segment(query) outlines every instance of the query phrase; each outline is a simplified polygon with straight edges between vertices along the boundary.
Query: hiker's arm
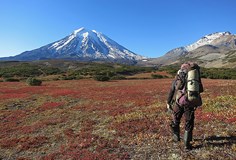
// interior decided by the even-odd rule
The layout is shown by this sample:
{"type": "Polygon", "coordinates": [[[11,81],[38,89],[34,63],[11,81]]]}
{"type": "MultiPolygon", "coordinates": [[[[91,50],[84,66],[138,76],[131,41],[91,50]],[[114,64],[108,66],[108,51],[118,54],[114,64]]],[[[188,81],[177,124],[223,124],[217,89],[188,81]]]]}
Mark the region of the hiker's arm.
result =
{"type": "Polygon", "coordinates": [[[172,83],[171,88],[169,92],[169,94],[167,100],[167,104],[169,104],[170,105],[174,95],[175,91],[175,85],[176,81],[175,79],[172,83]]]}

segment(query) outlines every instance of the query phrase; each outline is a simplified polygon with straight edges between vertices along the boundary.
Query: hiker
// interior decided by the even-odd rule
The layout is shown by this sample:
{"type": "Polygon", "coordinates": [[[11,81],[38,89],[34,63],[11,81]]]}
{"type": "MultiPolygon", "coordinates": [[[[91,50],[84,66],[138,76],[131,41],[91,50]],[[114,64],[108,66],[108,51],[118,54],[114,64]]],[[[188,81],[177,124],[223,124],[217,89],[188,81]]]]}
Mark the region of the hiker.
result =
{"type": "Polygon", "coordinates": [[[173,140],[176,142],[180,141],[180,122],[183,115],[184,113],[185,119],[185,126],[184,139],[185,149],[189,150],[193,149],[190,143],[192,141],[192,137],[194,125],[194,112],[196,108],[202,105],[202,100],[200,94],[202,91],[203,93],[203,87],[201,82],[200,73],[200,67],[195,63],[190,62],[182,64],[180,69],[177,73],[174,80],[173,80],[167,101],[167,110],[171,110],[172,116],[172,120],[170,125],[172,133],[173,133],[173,140]]]}

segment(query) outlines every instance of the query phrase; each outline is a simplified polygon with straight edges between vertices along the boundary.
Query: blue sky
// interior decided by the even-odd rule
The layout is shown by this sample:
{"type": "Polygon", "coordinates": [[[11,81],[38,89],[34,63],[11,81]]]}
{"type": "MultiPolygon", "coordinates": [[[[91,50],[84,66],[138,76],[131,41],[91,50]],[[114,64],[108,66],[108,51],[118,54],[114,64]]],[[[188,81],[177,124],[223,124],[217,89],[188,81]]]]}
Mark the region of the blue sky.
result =
{"type": "Polygon", "coordinates": [[[190,44],[196,41],[205,35],[216,32],[230,31],[231,33],[236,34],[236,0],[0,0],[0,57],[13,56],[21,53],[27,50],[35,49],[63,38],[75,30],[82,27],[93,30],[93,29],[103,33],[120,44],[132,51],[138,54],[149,57],[158,57],[163,55],[171,49],[190,44]]]}

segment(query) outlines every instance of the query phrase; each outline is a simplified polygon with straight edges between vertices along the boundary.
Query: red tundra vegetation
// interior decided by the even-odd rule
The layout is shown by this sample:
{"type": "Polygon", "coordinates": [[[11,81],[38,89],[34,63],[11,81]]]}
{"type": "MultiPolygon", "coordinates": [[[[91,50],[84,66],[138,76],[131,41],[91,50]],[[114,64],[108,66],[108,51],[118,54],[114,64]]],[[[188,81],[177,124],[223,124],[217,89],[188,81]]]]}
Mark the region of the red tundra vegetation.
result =
{"type": "MultiPolygon", "coordinates": [[[[60,159],[65,160],[70,159],[87,160],[138,159],[235,159],[236,153],[236,80],[215,80],[203,79],[205,91],[202,95],[203,99],[203,106],[197,109],[195,117],[195,125],[193,141],[193,151],[185,152],[183,148],[183,142],[177,143],[172,142],[169,124],[171,117],[166,108],[165,103],[172,79],[150,79],[148,80],[125,80],[105,82],[100,82],[92,80],[55,81],[43,82],[43,86],[28,86],[22,82],[0,82],[0,111],[0,159],[16,159],[21,160],[25,159],[56,160],[60,159]]],[[[183,128],[184,121],[180,127],[183,128]]]]}

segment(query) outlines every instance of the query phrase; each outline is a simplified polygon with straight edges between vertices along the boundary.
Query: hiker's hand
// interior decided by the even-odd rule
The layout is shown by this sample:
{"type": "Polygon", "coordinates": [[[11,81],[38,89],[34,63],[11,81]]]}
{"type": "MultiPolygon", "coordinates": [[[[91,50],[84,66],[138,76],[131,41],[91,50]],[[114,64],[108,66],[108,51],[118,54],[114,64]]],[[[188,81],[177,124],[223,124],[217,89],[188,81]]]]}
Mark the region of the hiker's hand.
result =
{"type": "Polygon", "coordinates": [[[169,110],[173,110],[172,109],[171,105],[167,103],[166,106],[167,104],[167,109],[169,110]]]}
{"type": "Polygon", "coordinates": [[[194,107],[194,111],[199,107],[197,106],[198,107],[194,107]]]}
{"type": "Polygon", "coordinates": [[[167,112],[168,112],[172,114],[173,112],[172,106],[171,105],[167,103],[166,106],[167,104],[167,112]]]}

